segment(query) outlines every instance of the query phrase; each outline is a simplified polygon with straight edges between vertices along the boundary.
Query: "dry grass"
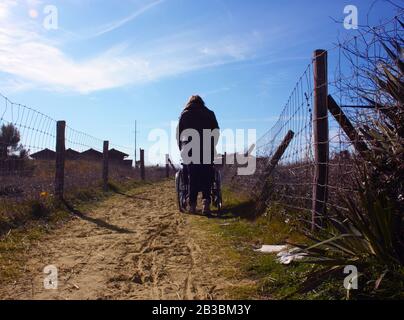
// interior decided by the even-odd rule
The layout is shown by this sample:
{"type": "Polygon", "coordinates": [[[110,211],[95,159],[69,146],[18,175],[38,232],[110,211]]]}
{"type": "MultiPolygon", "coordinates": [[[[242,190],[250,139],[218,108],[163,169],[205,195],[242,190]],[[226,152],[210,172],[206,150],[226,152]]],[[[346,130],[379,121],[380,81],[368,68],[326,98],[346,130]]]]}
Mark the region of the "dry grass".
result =
{"type": "MultiPolygon", "coordinates": [[[[60,208],[60,204],[55,201],[53,196],[54,188],[55,165],[54,161],[30,161],[26,168],[31,168],[25,171],[11,172],[0,175],[0,235],[4,234],[11,230],[41,219],[47,219],[56,211],[60,208]]],[[[102,180],[102,162],[78,160],[79,161],[66,161],[65,166],[65,198],[71,200],[96,201],[105,195],[101,192],[102,180]]],[[[129,167],[124,167],[111,163],[109,170],[109,179],[112,186],[118,186],[122,188],[130,187],[140,182],[140,170],[129,167]]],[[[146,181],[159,181],[165,177],[165,168],[146,167],[146,181]]]]}

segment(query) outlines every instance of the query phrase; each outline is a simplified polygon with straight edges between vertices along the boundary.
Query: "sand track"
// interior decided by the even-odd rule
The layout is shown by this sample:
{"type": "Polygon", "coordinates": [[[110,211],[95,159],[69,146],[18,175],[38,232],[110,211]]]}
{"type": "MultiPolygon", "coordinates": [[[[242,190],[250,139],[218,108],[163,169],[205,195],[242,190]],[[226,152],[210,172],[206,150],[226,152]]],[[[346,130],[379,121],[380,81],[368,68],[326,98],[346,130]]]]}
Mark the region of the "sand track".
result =
{"type": "Polygon", "coordinates": [[[225,279],[218,279],[217,261],[210,263],[201,249],[205,244],[192,235],[198,230],[192,230],[188,216],[178,213],[175,204],[175,195],[172,180],[133,190],[126,195],[116,195],[105,201],[92,211],[80,214],[61,228],[54,231],[30,250],[25,272],[17,281],[0,289],[0,298],[5,299],[181,299],[217,299],[224,298],[224,289],[227,285],[225,279]],[[43,268],[47,265],[55,265],[58,269],[58,290],[45,290],[43,284],[44,277],[43,268]]]}

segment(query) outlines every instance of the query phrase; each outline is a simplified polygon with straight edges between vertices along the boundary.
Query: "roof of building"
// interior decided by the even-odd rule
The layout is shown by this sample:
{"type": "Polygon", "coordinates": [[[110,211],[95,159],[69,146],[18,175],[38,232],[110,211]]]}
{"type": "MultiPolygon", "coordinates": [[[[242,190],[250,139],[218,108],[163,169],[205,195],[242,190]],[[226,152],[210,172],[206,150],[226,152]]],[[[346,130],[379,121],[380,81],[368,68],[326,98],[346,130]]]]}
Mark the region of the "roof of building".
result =
{"type": "Polygon", "coordinates": [[[82,155],[91,154],[97,154],[102,155],[102,153],[94,149],[91,148],[85,151],[81,152],[82,155]]]}
{"type": "Polygon", "coordinates": [[[46,154],[50,154],[55,155],[56,153],[56,152],[51,150],[47,148],[46,148],[42,150],[37,152],[30,155],[32,157],[40,156],[46,154]]]}
{"type": "Polygon", "coordinates": [[[120,151],[113,148],[114,149],[110,149],[109,151],[110,155],[112,152],[112,154],[116,154],[121,156],[128,157],[129,155],[125,153],[120,151]]]}
{"type": "Polygon", "coordinates": [[[69,153],[76,155],[78,155],[81,153],[77,151],[70,148],[68,149],[64,152],[69,153]]]}

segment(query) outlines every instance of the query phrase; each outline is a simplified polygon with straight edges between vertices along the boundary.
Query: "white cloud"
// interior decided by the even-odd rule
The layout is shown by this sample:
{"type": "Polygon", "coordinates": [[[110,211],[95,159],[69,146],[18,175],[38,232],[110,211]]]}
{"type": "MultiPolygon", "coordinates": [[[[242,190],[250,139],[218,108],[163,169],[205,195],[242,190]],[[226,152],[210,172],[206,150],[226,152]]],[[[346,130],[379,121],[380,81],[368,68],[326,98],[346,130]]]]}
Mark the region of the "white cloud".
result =
{"type": "MultiPolygon", "coordinates": [[[[11,85],[16,84],[16,89],[35,87],[55,91],[64,91],[85,93],[154,81],[162,78],[242,60],[250,55],[253,37],[228,36],[224,39],[209,39],[208,44],[195,37],[189,30],[182,35],[178,35],[172,38],[155,39],[141,49],[131,48],[128,43],[118,44],[86,60],[82,60],[69,56],[60,49],[59,45],[46,38],[46,33],[41,30],[36,30],[32,22],[17,21],[13,19],[0,20],[0,72],[7,75],[7,79],[1,81],[11,85]]],[[[8,15],[16,2],[9,0],[5,0],[0,7],[8,15]]],[[[152,3],[156,6],[161,1],[152,3]]]]}
{"type": "Polygon", "coordinates": [[[0,2],[0,19],[4,21],[5,20],[9,17],[10,12],[12,8],[13,7],[17,5],[17,4],[16,0],[2,0],[2,2],[0,2]]]}

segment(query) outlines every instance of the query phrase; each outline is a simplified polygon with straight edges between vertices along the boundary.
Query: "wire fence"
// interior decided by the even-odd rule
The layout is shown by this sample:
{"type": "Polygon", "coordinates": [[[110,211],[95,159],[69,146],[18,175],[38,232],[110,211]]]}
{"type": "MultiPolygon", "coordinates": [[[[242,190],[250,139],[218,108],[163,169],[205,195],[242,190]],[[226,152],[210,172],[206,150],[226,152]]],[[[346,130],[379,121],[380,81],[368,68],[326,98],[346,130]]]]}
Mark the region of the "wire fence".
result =
{"type": "MultiPolygon", "coordinates": [[[[403,51],[404,28],[401,21],[403,13],[401,10],[394,18],[376,27],[370,27],[363,29],[355,36],[344,41],[340,41],[332,48],[321,53],[317,52],[297,82],[274,126],[258,140],[256,148],[257,169],[254,175],[248,177],[236,176],[235,167],[228,166],[225,170],[225,181],[236,190],[250,193],[258,202],[263,201],[262,209],[279,204],[288,211],[306,220],[310,220],[310,216],[327,212],[330,216],[335,212],[348,209],[342,200],[348,198],[355,200],[357,193],[358,171],[358,162],[364,161],[373,144],[382,142],[366,136],[366,132],[372,132],[380,118],[385,116],[389,108],[382,106],[397,106],[397,101],[380,89],[385,65],[394,66],[396,62],[403,63],[403,51]],[[324,68],[325,80],[321,82],[319,69],[324,68]],[[317,212],[322,203],[325,212],[317,212]],[[325,112],[322,116],[318,110],[325,108],[325,112]],[[391,48],[395,56],[390,53],[386,46],[391,48]],[[324,65],[318,63],[323,57],[324,65]]],[[[397,95],[403,95],[400,88],[397,95]]]]}
{"type": "MultiPolygon", "coordinates": [[[[5,96],[0,94],[0,202],[9,201],[23,201],[37,199],[44,195],[51,195],[55,193],[57,153],[56,147],[57,141],[57,121],[48,116],[29,107],[12,102],[5,96]]],[[[99,187],[103,185],[104,156],[103,140],[66,126],[64,134],[64,182],[64,192],[72,192],[88,188],[99,187]]],[[[140,168],[136,169],[133,160],[129,159],[133,149],[115,144],[109,144],[108,157],[108,181],[122,183],[141,179],[140,168]]],[[[149,167],[145,179],[150,180],[158,180],[166,177],[165,168],[153,168],[149,167]]]]}
{"type": "Polygon", "coordinates": [[[51,191],[53,185],[52,164],[54,169],[54,164],[43,162],[35,162],[31,161],[30,155],[35,154],[42,151],[44,155],[52,150],[54,147],[56,135],[56,121],[48,116],[33,109],[20,104],[13,103],[6,97],[1,94],[0,111],[0,124],[1,128],[0,135],[0,197],[29,198],[36,196],[41,192],[47,192],[51,191]]]}
{"type": "Polygon", "coordinates": [[[357,200],[357,185],[360,180],[359,171],[363,161],[367,161],[367,154],[374,150],[374,142],[381,143],[384,138],[382,135],[369,139],[368,132],[378,132],[378,127],[387,109],[398,110],[404,106],[398,106],[399,99],[390,99],[393,97],[381,85],[380,81],[384,81],[386,67],[394,69],[397,63],[403,60],[404,30],[402,22],[404,11],[399,9],[396,16],[377,26],[360,29],[355,36],[345,41],[340,41],[334,49],[328,52],[331,70],[330,79],[327,85],[329,95],[333,98],[328,102],[329,116],[329,139],[330,157],[328,167],[328,195],[327,204],[330,212],[337,210],[347,210],[344,199],[350,199],[357,200]],[[396,59],[392,57],[386,48],[390,48],[397,54],[396,59]]]}
{"type": "Polygon", "coordinates": [[[310,63],[296,84],[283,109],[279,118],[272,128],[257,141],[256,152],[256,170],[254,175],[245,177],[234,176],[232,184],[238,187],[242,186],[245,192],[251,192],[255,197],[260,197],[263,188],[269,188],[268,195],[264,200],[266,206],[276,203],[282,203],[293,209],[299,209],[311,211],[312,191],[312,184],[314,172],[314,160],[312,146],[312,117],[313,95],[313,67],[310,63]],[[283,143],[289,132],[293,132],[293,137],[274,170],[268,176],[267,172],[271,165],[271,160],[278,149],[283,143]],[[270,186],[265,182],[270,179],[270,186]]]}

